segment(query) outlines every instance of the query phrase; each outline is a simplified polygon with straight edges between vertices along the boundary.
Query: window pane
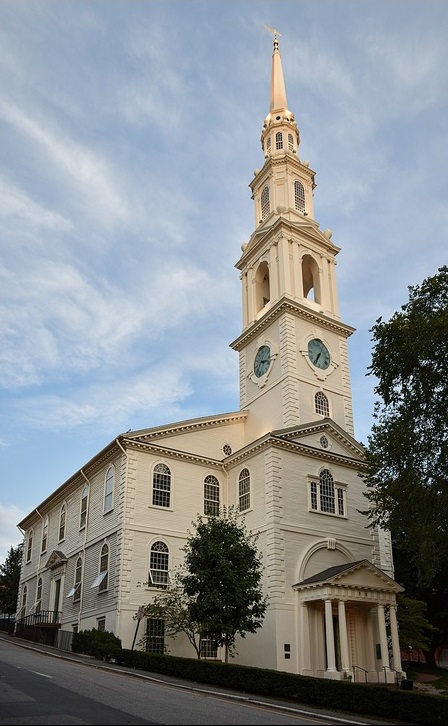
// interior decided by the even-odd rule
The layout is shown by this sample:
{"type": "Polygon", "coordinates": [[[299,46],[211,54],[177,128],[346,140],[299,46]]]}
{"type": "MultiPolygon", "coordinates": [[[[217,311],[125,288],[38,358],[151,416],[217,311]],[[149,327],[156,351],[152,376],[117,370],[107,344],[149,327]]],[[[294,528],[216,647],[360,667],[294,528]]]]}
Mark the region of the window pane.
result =
{"type": "Polygon", "coordinates": [[[335,506],[334,485],[332,476],[328,470],[323,470],[320,475],[320,509],[324,512],[335,513],[335,506]]]}
{"type": "Polygon", "coordinates": [[[168,585],[168,575],[169,553],[168,547],[162,542],[155,542],[151,548],[150,559],[150,563],[149,582],[155,585],[168,585]]]}
{"type": "Polygon", "coordinates": [[[239,507],[240,511],[244,511],[250,508],[250,474],[247,467],[240,472],[239,479],[239,507]]]}
{"type": "Polygon", "coordinates": [[[153,482],[153,491],[152,504],[156,506],[169,507],[170,503],[171,475],[170,469],[165,464],[159,464],[154,467],[153,482]]]}

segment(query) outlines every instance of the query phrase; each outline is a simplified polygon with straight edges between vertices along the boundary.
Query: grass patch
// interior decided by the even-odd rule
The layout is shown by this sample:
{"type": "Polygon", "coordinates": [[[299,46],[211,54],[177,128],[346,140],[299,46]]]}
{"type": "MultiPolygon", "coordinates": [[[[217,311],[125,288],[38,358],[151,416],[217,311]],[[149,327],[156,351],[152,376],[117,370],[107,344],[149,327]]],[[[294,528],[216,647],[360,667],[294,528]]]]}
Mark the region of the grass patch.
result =
{"type": "Polygon", "coordinates": [[[403,670],[407,673],[407,678],[419,683],[426,683],[432,686],[438,690],[442,696],[448,697],[448,670],[442,669],[413,661],[405,661],[403,664],[403,670]],[[434,679],[426,680],[425,676],[430,676],[434,679]]]}

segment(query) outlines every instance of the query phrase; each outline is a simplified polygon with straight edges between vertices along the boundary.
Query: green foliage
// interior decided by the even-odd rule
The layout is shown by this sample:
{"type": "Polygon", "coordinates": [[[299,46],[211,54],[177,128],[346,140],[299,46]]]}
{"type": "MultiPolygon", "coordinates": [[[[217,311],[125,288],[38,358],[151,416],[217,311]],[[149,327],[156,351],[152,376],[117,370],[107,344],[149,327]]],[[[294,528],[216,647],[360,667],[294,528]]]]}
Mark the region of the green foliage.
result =
{"type": "Polygon", "coordinates": [[[438,637],[433,639],[432,650],[448,628],[446,601],[448,596],[448,287],[448,267],[444,266],[417,286],[409,287],[409,301],[385,323],[380,317],[371,329],[374,345],[369,373],[377,378],[375,392],[379,397],[374,406],[374,421],[366,452],[367,467],[364,476],[370,508],[366,512],[371,522],[389,528],[393,539],[396,579],[406,588],[406,595],[427,602],[429,621],[440,629],[438,637]]]}
{"type": "MultiPolygon", "coordinates": [[[[184,633],[195,650],[198,658],[200,658],[200,639],[201,626],[192,616],[191,609],[192,599],[185,593],[181,580],[181,575],[180,571],[174,575],[172,584],[165,590],[155,596],[152,602],[145,606],[145,616],[152,619],[163,619],[165,623],[165,636],[175,639],[180,632],[184,633]]],[[[138,645],[143,645],[146,641],[146,637],[138,645]]]]}
{"type": "Polygon", "coordinates": [[[16,548],[11,547],[4,563],[0,567],[0,612],[4,614],[15,614],[17,609],[17,602],[20,578],[21,566],[23,554],[23,544],[19,544],[16,548]]]}
{"type": "Polygon", "coordinates": [[[434,277],[427,278],[420,286],[409,287],[409,301],[386,323],[379,318],[372,329],[374,345],[370,373],[378,379],[375,391],[382,400],[375,403],[372,432],[368,439],[367,460],[367,496],[373,508],[370,512],[371,521],[387,526],[399,536],[406,537],[410,559],[415,567],[415,573],[420,583],[426,586],[439,575],[442,560],[448,556],[448,267],[442,267],[434,277]]]}
{"type": "Polygon", "coordinates": [[[254,633],[262,624],[267,606],[267,597],[263,596],[261,587],[262,567],[261,556],[256,546],[256,536],[248,533],[243,519],[238,516],[238,510],[231,507],[222,510],[219,516],[211,516],[204,520],[200,515],[194,524],[196,532],[190,536],[184,549],[185,555],[185,572],[180,578],[184,591],[190,599],[189,609],[191,621],[201,624],[204,635],[225,648],[227,662],[229,654],[233,653],[237,633],[244,638],[246,633],[254,633]]]}
{"type": "Polygon", "coordinates": [[[121,640],[110,631],[101,631],[94,628],[90,630],[83,630],[73,635],[72,648],[73,652],[81,653],[92,656],[98,660],[102,660],[109,661],[116,658],[115,657],[121,648],[121,640]]]}
{"type": "Polygon", "coordinates": [[[376,718],[375,723],[381,718],[390,724],[392,715],[395,723],[417,724],[421,726],[430,726],[446,724],[448,719],[448,697],[425,694],[372,684],[356,684],[352,682],[310,677],[280,671],[244,666],[233,663],[228,664],[134,651],[124,649],[119,654],[119,663],[128,667],[183,679],[188,673],[188,679],[197,683],[203,683],[269,698],[276,698],[296,705],[305,704],[333,711],[344,711],[376,718]]]}
{"type": "Polygon", "coordinates": [[[436,628],[429,623],[425,615],[427,608],[426,603],[420,600],[416,600],[406,597],[402,594],[398,594],[397,599],[397,616],[399,628],[399,634],[400,648],[403,650],[427,650],[431,641],[431,634],[437,630],[436,628]]]}

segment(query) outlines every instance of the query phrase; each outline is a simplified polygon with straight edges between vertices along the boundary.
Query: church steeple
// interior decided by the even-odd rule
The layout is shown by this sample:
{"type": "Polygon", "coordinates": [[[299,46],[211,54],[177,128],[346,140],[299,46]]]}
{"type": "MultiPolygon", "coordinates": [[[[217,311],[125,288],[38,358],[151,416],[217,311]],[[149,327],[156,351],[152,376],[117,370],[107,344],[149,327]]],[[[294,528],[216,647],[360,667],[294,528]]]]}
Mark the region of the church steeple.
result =
{"type": "Polygon", "coordinates": [[[266,157],[283,151],[284,145],[279,143],[281,133],[287,141],[289,151],[296,154],[300,143],[299,131],[293,113],[288,109],[286,91],[283,72],[281,55],[279,50],[278,31],[268,28],[274,35],[271,74],[270,101],[270,110],[264,121],[261,139],[261,144],[266,157]],[[273,144],[272,134],[273,130],[277,133],[273,144]]]}
{"type": "Polygon", "coordinates": [[[281,58],[277,36],[277,32],[275,30],[274,39],[274,50],[272,58],[271,83],[271,92],[270,111],[287,109],[286,91],[283,74],[281,58]]]}
{"type": "Polygon", "coordinates": [[[243,324],[241,336],[231,344],[240,354],[240,406],[250,410],[248,429],[254,437],[271,430],[307,423],[325,415],[330,417],[346,431],[353,434],[352,405],[346,340],[354,330],[340,320],[336,278],[336,257],[340,249],[332,243],[330,230],[321,231],[314,217],[314,172],[307,161],[303,161],[298,157],[299,131],[293,114],[288,108],[277,30],[274,35],[271,72],[270,109],[264,121],[261,138],[264,160],[262,168],[256,170],[250,183],[255,215],[255,228],[248,241],[242,244],[242,254],[235,267],[241,271],[243,324]]]}

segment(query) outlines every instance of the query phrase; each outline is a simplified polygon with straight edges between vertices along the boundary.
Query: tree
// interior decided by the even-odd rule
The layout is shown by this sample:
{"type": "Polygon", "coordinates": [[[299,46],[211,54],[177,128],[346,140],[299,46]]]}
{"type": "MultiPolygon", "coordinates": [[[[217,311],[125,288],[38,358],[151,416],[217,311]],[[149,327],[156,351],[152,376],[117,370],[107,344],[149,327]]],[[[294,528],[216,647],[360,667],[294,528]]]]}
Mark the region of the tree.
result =
{"type": "Polygon", "coordinates": [[[373,523],[390,529],[398,558],[395,571],[405,588],[410,587],[413,596],[428,603],[428,619],[442,631],[446,629],[447,621],[440,609],[447,595],[448,525],[448,267],[440,267],[436,275],[427,278],[419,285],[409,287],[409,301],[385,323],[380,317],[372,328],[374,348],[368,374],[377,377],[375,392],[380,398],[374,403],[373,424],[366,452],[367,469],[364,477],[370,506],[366,513],[373,523]]]}
{"type": "Polygon", "coordinates": [[[15,614],[17,609],[17,605],[23,549],[22,543],[15,548],[11,547],[4,563],[0,567],[0,612],[8,615],[15,614]]]}
{"type": "Polygon", "coordinates": [[[211,516],[205,521],[199,514],[195,525],[196,533],[190,535],[184,548],[185,556],[185,573],[180,577],[185,593],[190,599],[189,611],[191,621],[201,624],[204,635],[214,641],[216,645],[225,647],[225,663],[233,652],[237,633],[244,638],[246,633],[254,633],[262,624],[267,606],[268,598],[262,594],[261,584],[262,568],[261,556],[256,546],[257,535],[248,534],[245,521],[239,517],[237,509],[232,507],[222,509],[219,516],[211,516]]]}
{"type": "MultiPolygon", "coordinates": [[[[151,619],[159,619],[164,620],[165,626],[165,635],[175,639],[180,632],[184,633],[195,650],[198,658],[200,660],[201,646],[201,624],[192,619],[191,608],[192,599],[186,594],[181,581],[181,574],[179,570],[173,577],[173,583],[168,586],[168,588],[155,596],[151,603],[144,606],[145,616],[151,619]]],[[[142,640],[146,643],[146,635],[142,640]]]]}
{"type": "Polygon", "coordinates": [[[397,613],[399,629],[399,641],[401,650],[419,650],[423,651],[427,650],[431,642],[431,635],[437,629],[429,623],[425,614],[427,609],[427,605],[424,601],[408,598],[401,593],[397,595],[397,613]]]}

